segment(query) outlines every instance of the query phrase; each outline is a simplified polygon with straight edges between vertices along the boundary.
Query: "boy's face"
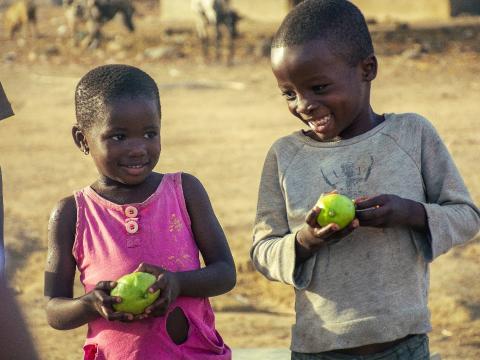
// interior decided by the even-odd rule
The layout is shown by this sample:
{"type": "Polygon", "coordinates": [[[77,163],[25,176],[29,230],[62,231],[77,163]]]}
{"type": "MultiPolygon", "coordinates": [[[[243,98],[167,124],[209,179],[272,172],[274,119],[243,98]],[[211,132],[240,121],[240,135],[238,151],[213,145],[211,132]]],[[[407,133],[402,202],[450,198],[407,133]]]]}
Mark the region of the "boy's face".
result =
{"type": "Polygon", "coordinates": [[[107,108],[105,119],[97,122],[85,134],[86,139],[90,153],[100,174],[108,178],[121,183],[131,185],[141,184],[153,170],[158,161],[161,149],[160,142],[160,117],[155,100],[144,98],[133,98],[126,97],[116,101],[107,108]]]}
{"type": "Polygon", "coordinates": [[[374,68],[371,63],[362,62],[356,66],[351,66],[342,58],[332,53],[324,41],[318,40],[302,45],[289,47],[273,48],[271,55],[272,69],[283,95],[286,99],[290,112],[311,128],[314,139],[322,141],[331,140],[339,136],[343,138],[349,138],[360,134],[369,123],[370,109],[369,100],[370,82],[376,75],[376,62],[373,56],[374,68]]]}

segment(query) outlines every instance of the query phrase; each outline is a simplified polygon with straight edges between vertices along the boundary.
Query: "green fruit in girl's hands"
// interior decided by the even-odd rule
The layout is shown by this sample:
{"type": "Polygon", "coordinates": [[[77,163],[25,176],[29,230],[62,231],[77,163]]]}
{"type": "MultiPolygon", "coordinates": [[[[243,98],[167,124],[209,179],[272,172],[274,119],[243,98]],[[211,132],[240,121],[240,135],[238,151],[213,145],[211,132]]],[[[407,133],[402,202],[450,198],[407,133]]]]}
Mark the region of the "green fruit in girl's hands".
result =
{"type": "Polygon", "coordinates": [[[340,229],[345,228],[355,217],[355,206],[353,200],[343,195],[335,193],[329,194],[322,194],[318,200],[317,205],[321,210],[317,218],[318,224],[323,227],[331,223],[334,223],[338,225],[340,229]]]}
{"type": "Polygon", "coordinates": [[[129,313],[137,315],[143,313],[145,308],[152,304],[159,296],[161,290],[151,293],[148,290],[151,285],[155,283],[156,279],[155,276],[149,273],[141,272],[134,272],[123,276],[116,281],[117,283],[116,287],[111,290],[110,295],[113,296],[119,297],[123,300],[119,303],[112,304],[115,311],[129,313]]]}

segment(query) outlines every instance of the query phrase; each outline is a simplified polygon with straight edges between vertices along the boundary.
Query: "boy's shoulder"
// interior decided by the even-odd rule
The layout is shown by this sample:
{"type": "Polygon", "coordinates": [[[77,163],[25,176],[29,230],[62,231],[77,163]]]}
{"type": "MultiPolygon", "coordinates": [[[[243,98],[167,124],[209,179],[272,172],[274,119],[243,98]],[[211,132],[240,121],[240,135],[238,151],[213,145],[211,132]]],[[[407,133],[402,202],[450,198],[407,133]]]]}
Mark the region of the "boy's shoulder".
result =
{"type": "Polygon", "coordinates": [[[394,138],[398,139],[401,143],[408,142],[415,142],[419,139],[422,141],[426,138],[434,137],[437,138],[438,134],[433,124],[425,117],[417,113],[391,113],[384,115],[389,122],[389,126],[385,126],[383,132],[394,138]]]}
{"type": "Polygon", "coordinates": [[[406,130],[417,131],[425,128],[430,129],[434,128],[431,122],[424,116],[417,113],[410,112],[408,113],[392,113],[384,115],[390,120],[391,125],[395,128],[403,128],[406,130]]]}
{"type": "Polygon", "coordinates": [[[303,142],[300,139],[303,135],[301,130],[299,130],[287,135],[281,137],[274,141],[272,145],[271,146],[271,150],[275,150],[276,151],[280,150],[284,151],[289,149],[294,150],[295,150],[303,146],[303,142]]]}

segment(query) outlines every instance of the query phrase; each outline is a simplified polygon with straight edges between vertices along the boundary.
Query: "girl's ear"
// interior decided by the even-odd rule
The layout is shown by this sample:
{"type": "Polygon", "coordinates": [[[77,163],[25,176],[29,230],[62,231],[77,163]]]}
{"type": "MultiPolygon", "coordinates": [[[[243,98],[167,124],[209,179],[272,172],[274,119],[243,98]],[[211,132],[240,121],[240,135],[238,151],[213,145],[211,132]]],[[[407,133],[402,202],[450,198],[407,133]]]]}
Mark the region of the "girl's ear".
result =
{"type": "Polygon", "coordinates": [[[369,82],[375,79],[377,74],[378,66],[377,58],[373,53],[363,60],[361,66],[362,66],[362,70],[363,80],[369,82]]]}
{"type": "Polygon", "coordinates": [[[78,148],[86,155],[88,155],[89,151],[88,143],[84,133],[83,131],[78,124],[74,124],[72,128],[72,136],[75,143],[78,148]]]}

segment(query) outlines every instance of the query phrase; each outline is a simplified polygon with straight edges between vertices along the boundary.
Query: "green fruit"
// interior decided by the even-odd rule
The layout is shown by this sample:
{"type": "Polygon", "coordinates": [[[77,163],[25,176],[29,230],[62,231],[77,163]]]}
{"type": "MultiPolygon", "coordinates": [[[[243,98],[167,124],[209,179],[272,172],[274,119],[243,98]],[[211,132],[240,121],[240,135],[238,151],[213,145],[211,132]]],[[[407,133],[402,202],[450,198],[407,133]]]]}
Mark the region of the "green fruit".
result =
{"type": "Polygon", "coordinates": [[[115,311],[130,313],[135,315],[143,313],[145,308],[153,303],[159,296],[161,290],[159,290],[154,293],[147,292],[149,288],[157,279],[151,274],[143,272],[134,272],[123,276],[117,280],[117,284],[115,288],[111,290],[111,296],[122,297],[122,302],[113,304],[113,307],[115,311]]]}
{"type": "Polygon", "coordinates": [[[354,202],[346,196],[333,193],[335,194],[322,194],[317,203],[317,205],[321,210],[321,211],[317,218],[318,224],[323,227],[331,223],[334,223],[338,225],[340,229],[345,228],[355,217],[355,209],[354,202]]]}

